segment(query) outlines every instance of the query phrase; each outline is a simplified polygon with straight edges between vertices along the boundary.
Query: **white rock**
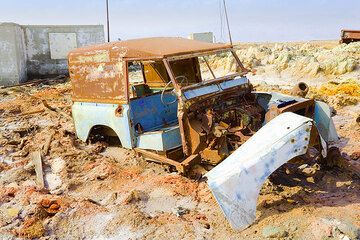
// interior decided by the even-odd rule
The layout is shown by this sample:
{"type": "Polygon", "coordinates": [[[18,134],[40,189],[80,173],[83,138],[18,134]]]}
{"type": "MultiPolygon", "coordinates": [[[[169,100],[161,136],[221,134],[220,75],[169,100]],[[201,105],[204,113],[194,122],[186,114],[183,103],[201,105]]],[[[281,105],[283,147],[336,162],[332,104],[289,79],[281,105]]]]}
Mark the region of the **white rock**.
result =
{"type": "Polygon", "coordinates": [[[62,183],[61,177],[57,175],[57,174],[49,173],[45,175],[45,183],[47,187],[50,191],[53,191],[61,187],[62,183]]]}
{"type": "Polygon", "coordinates": [[[65,167],[65,161],[61,158],[56,158],[51,161],[51,171],[56,174],[61,172],[65,167]]]}
{"type": "Polygon", "coordinates": [[[37,185],[35,181],[31,180],[27,180],[23,182],[22,185],[22,186],[29,187],[36,187],[37,185]]]}

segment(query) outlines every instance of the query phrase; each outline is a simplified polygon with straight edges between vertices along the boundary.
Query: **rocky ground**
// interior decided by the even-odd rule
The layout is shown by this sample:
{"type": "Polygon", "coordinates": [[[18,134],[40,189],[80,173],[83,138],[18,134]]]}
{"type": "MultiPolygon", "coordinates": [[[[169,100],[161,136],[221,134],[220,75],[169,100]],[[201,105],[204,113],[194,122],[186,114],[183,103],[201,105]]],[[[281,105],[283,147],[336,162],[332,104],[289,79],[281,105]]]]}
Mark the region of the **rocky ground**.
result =
{"type": "MultiPolygon", "coordinates": [[[[231,229],[206,184],[199,178],[185,177],[169,171],[168,167],[149,162],[135,155],[133,151],[122,149],[113,144],[95,138],[89,143],[83,143],[76,138],[71,116],[71,88],[67,79],[54,79],[23,86],[0,89],[0,239],[32,238],[51,239],[262,239],[267,238],[290,239],[358,239],[360,235],[360,121],[359,117],[360,109],[360,64],[359,60],[360,44],[338,45],[334,42],[313,42],[309,43],[275,44],[242,44],[237,51],[247,67],[254,69],[248,76],[258,90],[288,92],[296,82],[305,81],[311,86],[308,96],[328,102],[335,110],[334,122],[341,138],[335,145],[340,149],[341,155],[331,168],[320,164],[311,154],[286,165],[276,171],[264,185],[258,201],[256,222],[243,232],[236,232],[231,229]],[[33,160],[40,150],[45,186],[41,187],[37,181],[33,160]]],[[[197,173],[204,171],[200,166],[193,171],[197,173]]],[[[218,63],[225,68],[230,63],[218,63]]]]}

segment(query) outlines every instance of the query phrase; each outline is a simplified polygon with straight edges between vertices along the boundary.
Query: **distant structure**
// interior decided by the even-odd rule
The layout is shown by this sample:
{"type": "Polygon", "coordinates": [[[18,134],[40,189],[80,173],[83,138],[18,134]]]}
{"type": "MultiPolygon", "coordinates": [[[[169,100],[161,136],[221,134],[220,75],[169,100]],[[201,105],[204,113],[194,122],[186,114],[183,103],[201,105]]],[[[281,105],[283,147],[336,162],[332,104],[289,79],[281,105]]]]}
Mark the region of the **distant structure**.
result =
{"type": "Polygon", "coordinates": [[[67,75],[68,71],[67,66],[67,53],[71,50],[78,47],[105,42],[103,25],[19,25],[15,23],[0,23],[0,86],[9,86],[25,82],[31,79],[48,77],[62,75],[67,75]]]}
{"type": "Polygon", "coordinates": [[[348,44],[352,42],[356,42],[360,41],[360,30],[342,30],[341,33],[341,37],[340,44],[343,43],[344,43],[348,44]]]}
{"type": "Polygon", "coordinates": [[[213,32],[204,32],[200,33],[191,33],[188,37],[188,39],[196,40],[205,42],[212,43],[214,42],[214,37],[213,32]]]}

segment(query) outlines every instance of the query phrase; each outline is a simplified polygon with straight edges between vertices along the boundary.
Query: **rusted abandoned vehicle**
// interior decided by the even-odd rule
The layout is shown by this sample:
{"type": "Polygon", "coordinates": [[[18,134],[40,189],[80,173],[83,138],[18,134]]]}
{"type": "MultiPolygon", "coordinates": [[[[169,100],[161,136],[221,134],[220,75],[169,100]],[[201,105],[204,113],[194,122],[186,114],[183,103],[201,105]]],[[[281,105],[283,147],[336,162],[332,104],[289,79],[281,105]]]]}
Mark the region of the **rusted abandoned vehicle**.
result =
{"type": "Polygon", "coordinates": [[[344,43],[348,44],[352,42],[356,42],[360,41],[360,30],[342,30],[341,33],[341,38],[340,43],[344,43]]]}
{"type": "Polygon", "coordinates": [[[305,98],[289,96],[276,93],[254,92],[251,85],[245,75],[247,71],[243,66],[231,45],[207,43],[178,38],[149,38],[102,44],[76,49],[69,53],[69,68],[73,91],[73,101],[72,112],[77,134],[81,140],[86,141],[92,130],[102,130],[104,134],[117,136],[120,140],[122,147],[135,150],[139,153],[160,162],[174,166],[180,172],[184,172],[192,165],[200,162],[216,166],[205,175],[207,182],[225,215],[234,229],[243,230],[255,220],[256,204],[260,188],[269,175],[286,162],[297,156],[305,154],[310,146],[316,148],[326,158],[329,142],[338,139],[330,114],[330,108],[324,103],[305,98]],[[228,62],[226,69],[218,62],[225,58],[228,62]]]}

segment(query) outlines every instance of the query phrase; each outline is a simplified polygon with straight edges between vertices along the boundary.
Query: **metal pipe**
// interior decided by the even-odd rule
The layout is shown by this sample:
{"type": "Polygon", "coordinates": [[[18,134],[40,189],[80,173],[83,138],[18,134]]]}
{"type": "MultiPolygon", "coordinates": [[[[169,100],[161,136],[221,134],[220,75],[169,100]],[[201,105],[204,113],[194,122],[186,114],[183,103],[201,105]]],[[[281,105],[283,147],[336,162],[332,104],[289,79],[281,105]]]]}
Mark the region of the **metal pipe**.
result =
{"type": "Polygon", "coordinates": [[[232,38],[230,29],[229,25],[229,21],[228,18],[226,5],[225,0],[223,0],[223,2],[225,14],[227,24],[228,32],[230,43],[232,46],[232,38]]]}
{"type": "Polygon", "coordinates": [[[109,11],[108,4],[108,0],[106,0],[106,10],[107,24],[107,42],[110,42],[110,32],[109,28],[110,30],[109,25],[109,11]]]}

